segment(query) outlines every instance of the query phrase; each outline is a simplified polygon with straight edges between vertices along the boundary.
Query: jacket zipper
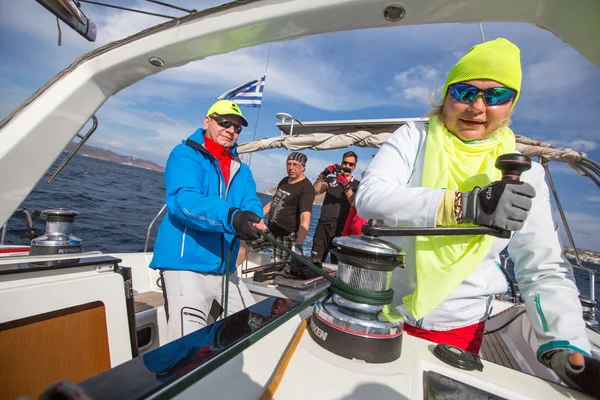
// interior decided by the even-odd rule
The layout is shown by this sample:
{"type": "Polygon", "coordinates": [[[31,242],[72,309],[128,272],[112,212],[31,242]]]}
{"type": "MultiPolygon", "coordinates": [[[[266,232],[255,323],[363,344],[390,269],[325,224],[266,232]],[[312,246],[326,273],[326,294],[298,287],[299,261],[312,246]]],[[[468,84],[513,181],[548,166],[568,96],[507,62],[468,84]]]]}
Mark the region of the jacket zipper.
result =
{"type": "Polygon", "coordinates": [[[183,233],[182,238],[182,244],[181,249],[180,258],[184,258],[183,257],[185,246],[185,241],[187,229],[187,226],[186,226],[183,233]]]}
{"type": "Polygon", "coordinates": [[[548,332],[548,328],[547,321],[542,310],[540,299],[540,295],[536,294],[534,298],[534,301],[536,306],[536,310],[540,318],[542,326],[544,332],[548,332]]]}
{"type": "MultiPolygon", "coordinates": [[[[222,183],[224,182],[224,178],[221,173],[220,168],[219,162],[205,147],[198,143],[187,138],[186,144],[206,154],[211,156],[214,163],[216,163],[212,165],[215,166],[215,171],[217,174],[219,182],[218,193],[219,197],[222,198],[222,183]]],[[[221,244],[221,263],[218,269],[219,272],[222,266],[224,268],[225,259],[224,240],[224,233],[222,233],[220,238],[221,244]]],[[[225,200],[227,200],[228,188],[226,190],[225,200]]]]}
{"type": "MultiPolygon", "coordinates": [[[[222,256],[223,274],[228,273],[227,269],[229,267],[224,265],[226,261],[225,256],[225,247],[224,234],[222,234],[221,239],[221,244],[222,256]]],[[[225,200],[227,203],[229,190],[234,178],[237,174],[241,168],[241,165],[235,172],[231,177],[230,175],[229,183],[226,187],[225,200]]],[[[223,176],[223,180],[224,182],[224,178],[223,176]]],[[[233,164],[233,159],[232,162],[233,164]]]]}
{"type": "MultiPolygon", "coordinates": [[[[215,171],[217,174],[219,182],[219,189],[218,193],[220,198],[222,198],[222,186],[224,179],[220,170],[220,166],[218,161],[213,155],[213,159],[214,159],[216,163],[215,167],[215,171]]],[[[225,233],[221,233],[220,237],[221,251],[221,261],[220,265],[218,269],[219,273],[221,270],[222,267],[223,269],[223,274],[225,270],[224,263],[225,265],[224,234],[225,233]]]]}

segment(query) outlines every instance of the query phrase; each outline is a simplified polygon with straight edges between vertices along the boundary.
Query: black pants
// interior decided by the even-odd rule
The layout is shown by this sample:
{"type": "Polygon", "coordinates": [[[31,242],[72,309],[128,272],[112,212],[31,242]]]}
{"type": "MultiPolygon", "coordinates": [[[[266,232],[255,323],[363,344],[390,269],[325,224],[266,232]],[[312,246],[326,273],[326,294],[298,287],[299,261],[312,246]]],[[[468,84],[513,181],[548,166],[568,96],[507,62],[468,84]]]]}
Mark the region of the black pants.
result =
{"type": "MultiPolygon", "coordinates": [[[[340,236],[344,227],[344,223],[323,223],[319,222],[316,228],[313,238],[313,244],[311,254],[312,258],[320,259],[323,263],[333,246],[332,242],[335,237],[340,236]]],[[[334,264],[338,263],[337,257],[331,254],[331,263],[334,264]]]]}

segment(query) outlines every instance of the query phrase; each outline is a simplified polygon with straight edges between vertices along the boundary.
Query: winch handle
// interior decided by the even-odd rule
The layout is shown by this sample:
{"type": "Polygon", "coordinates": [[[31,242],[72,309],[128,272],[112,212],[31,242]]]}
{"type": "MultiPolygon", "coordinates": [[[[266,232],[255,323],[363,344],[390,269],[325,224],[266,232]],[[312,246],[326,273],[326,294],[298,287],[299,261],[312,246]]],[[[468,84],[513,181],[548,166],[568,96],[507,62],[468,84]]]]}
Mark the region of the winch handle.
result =
{"type": "Polygon", "coordinates": [[[521,174],[531,168],[532,163],[531,158],[525,155],[517,153],[510,153],[499,156],[496,161],[495,166],[498,169],[502,171],[502,181],[506,181],[508,183],[519,183],[521,174]]]}
{"type": "Polygon", "coordinates": [[[479,226],[475,227],[456,228],[454,227],[449,228],[445,227],[425,228],[412,227],[408,228],[402,228],[379,226],[376,225],[376,220],[369,220],[368,225],[363,225],[362,230],[364,235],[376,237],[387,236],[445,236],[468,235],[489,235],[504,239],[510,239],[511,231],[488,227],[479,226]]]}

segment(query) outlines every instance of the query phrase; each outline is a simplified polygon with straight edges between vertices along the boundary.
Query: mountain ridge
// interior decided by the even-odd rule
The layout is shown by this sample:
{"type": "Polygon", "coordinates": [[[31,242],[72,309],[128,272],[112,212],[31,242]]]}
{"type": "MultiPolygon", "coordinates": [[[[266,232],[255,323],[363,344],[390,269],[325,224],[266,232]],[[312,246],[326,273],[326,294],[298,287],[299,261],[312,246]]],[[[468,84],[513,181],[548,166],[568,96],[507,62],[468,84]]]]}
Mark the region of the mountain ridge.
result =
{"type": "MultiPolygon", "coordinates": [[[[122,155],[116,153],[111,150],[101,148],[90,145],[84,144],[78,151],[76,154],[86,157],[94,158],[116,163],[159,172],[164,172],[164,167],[150,161],[141,159],[135,157],[122,155]]],[[[71,152],[77,144],[71,141],[63,151],[66,152],[71,152]]]]}

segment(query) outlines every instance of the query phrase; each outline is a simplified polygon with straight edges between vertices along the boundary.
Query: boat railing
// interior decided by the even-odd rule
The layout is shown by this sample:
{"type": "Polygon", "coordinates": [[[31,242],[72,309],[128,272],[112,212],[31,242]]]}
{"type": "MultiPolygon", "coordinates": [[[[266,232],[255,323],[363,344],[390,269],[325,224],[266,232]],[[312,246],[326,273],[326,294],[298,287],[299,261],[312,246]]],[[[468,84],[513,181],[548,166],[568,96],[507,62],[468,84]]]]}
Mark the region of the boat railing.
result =
{"type": "Polygon", "coordinates": [[[46,183],[52,183],[58,175],[70,161],[79,150],[83,146],[96,130],[98,126],[98,119],[94,114],[91,118],[92,122],[92,126],[86,134],[82,135],[78,133],[75,136],[81,139],[76,145],[73,149],[61,163],[54,172],[46,172],[46,175],[51,176],[46,183]]]}
{"type": "MultiPolygon", "coordinates": [[[[34,217],[37,220],[41,212],[37,210],[31,210],[18,208],[13,215],[23,213],[24,218],[26,223],[27,229],[26,238],[33,239],[39,235],[35,231],[34,225],[35,225],[34,217]]],[[[0,236],[0,246],[4,245],[5,243],[8,226],[8,221],[6,221],[2,227],[2,232],[0,236]]]]}
{"type": "MultiPolygon", "coordinates": [[[[570,229],[555,186],[548,166],[549,161],[543,157],[539,157],[539,161],[544,169],[559,212],[569,241],[574,254],[576,263],[573,267],[588,273],[590,286],[589,289],[589,302],[594,305],[594,312],[595,310],[595,270],[585,267],[582,263],[570,229]]],[[[593,164],[590,168],[585,164],[577,164],[578,167],[582,168],[586,175],[591,178],[594,182],[598,184],[597,180],[593,175],[600,175],[600,165],[597,169],[593,164]]]]}
{"type": "Polygon", "coordinates": [[[511,258],[508,256],[501,256],[501,270],[504,275],[508,285],[510,292],[510,296],[504,294],[502,297],[503,300],[512,302],[513,303],[519,303],[521,302],[519,294],[517,285],[512,278],[508,271],[508,260],[511,258]]]}
{"type": "Polygon", "coordinates": [[[148,247],[152,228],[155,223],[162,214],[166,208],[166,204],[163,205],[163,206],[151,222],[148,227],[146,237],[145,239],[144,252],[148,252],[148,247]]]}

